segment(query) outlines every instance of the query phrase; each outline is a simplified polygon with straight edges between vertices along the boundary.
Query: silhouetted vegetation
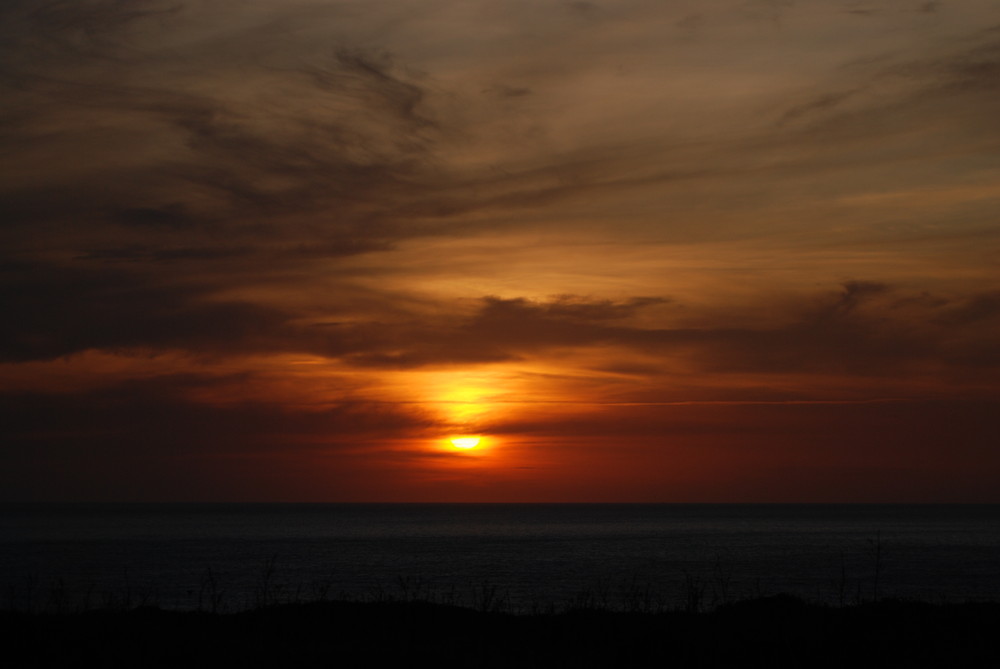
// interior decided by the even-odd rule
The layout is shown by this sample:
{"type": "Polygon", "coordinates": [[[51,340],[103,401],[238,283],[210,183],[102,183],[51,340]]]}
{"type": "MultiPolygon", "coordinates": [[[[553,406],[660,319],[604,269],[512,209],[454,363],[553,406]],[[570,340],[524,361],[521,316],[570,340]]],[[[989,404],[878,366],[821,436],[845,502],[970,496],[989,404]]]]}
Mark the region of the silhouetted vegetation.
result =
{"type": "Polygon", "coordinates": [[[0,603],[0,667],[61,667],[93,664],[102,667],[317,667],[418,666],[426,662],[438,667],[840,667],[852,666],[919,667],[1000,666],[1000,646],[992,640],[1000,624],[1000,603],[933,603],[881,598],[879,588],[882,564],[881,536],[877,534],[871,545],[871,577],[850,580],[843,565],[834,584],[837,605],[781,594],[769,596],[759,586],[751,592],[734,592],[731,565],[719,558],[710,575],[685,572],[676,594],[668,597],[637,577],[603,580],[562,602],[515,603],[507,591],[491,583],[443,591],[419,579],[401,577],[362,596],[330,595],[330,582],[293,586],[276,569],[276,556],[266,559],[251,590],[231,593],[218,573],[209,567],[199,580],[192,610],[169,610],[157,605],[155,590],[134,584],[126,574],[118,590],[99,592],[96,587],[72,590],[60,579],[43,588],[35,576],[7,589],[5,603],[0,603]]]}
{"type": "Polygon", "coordinates": [[[812,604],[786,594],[729,603],[710,611],[643,610],[641,591],[636,593],[636,611],[610,610],[595,604],[599,596],[583,606],[554,613],[515,614],[500,612],[496,593],[485,587],[479,610],[417,600],[335,601],[277,604],[235,613],[169,611],[147,606],[68,612],[0,612],[0,637],[7,667],[121,666],[164,667],[313,667],[416,666],[427,660],[437,667],[814,667],[869,666],[995,666],[1000,654],[993,635],[1000,622],[1000,603],[938,604],[884,601],[841,607],[812,604]]]}

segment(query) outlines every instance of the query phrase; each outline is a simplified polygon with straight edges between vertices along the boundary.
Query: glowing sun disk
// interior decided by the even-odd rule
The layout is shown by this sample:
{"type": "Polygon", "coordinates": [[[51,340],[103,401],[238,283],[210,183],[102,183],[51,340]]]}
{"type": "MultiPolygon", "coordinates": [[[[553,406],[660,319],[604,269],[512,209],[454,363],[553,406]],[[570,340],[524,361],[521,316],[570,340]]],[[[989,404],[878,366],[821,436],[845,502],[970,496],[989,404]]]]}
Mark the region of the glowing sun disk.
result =
{"type": "Polygon", "coordinates": [[[471,449],[478,445],[481,437],[475,436],[473,437],[458,437],[450,439],[451,443],[457,448],[466,449],[471,449]]]}

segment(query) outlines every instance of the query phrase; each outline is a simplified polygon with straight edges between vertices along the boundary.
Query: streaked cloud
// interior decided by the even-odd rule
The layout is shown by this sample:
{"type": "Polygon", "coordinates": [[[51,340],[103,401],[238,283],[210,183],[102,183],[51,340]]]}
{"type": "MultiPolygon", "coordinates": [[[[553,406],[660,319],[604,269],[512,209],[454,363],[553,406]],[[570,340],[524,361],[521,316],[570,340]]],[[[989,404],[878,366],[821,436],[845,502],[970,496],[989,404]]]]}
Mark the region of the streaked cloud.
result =
{"type": "MultiPolygon", "coordinates": [[[[59,458],[111,460],[134,445],[117,483],[89,467],[67,495],[88,498],[105,484],[129,498],[128,471],[171,472],[159,496],[187,479],[170,457],[220,451],[248,462],[287,443],[287,471],[305,477],[306,452],[331,454],[330,475],[346,487],[330,499],[373,499],[388,493],[378,474],[388,472],[400,496],[434,500],[433,481],[453,481],[448,500],[472,492],[464,470],[430,444],[465,424],[504,436],[491,453],[506,468],[478,489],[490,500],[542,495],[546,483],[574,500],[602,466],[621,473],[600,495],[626,495],[628,471],[655,497],[656,481],[716,499],[725,482],[755,500],[789,468],[815,469],[815,480],[864,491],[906,453],[902,436],[876,466],[838,452],[837,438],[876,445],[892,431],[911,437],[935,464],[958,442],[982,472],[1000,465],[981,445],[996,435],[985,409],[997,399],[1000,331],[999,125],[1000,9],[990,0],[870,3],[769,0],[538,2],[190,0],[16,0],[0,7],[0,170],[0,390],[9,403],[7,478],[23,480],[14,496],[51,497],[46,474],[59,458]],[[773,441],[766,471],[712,477],[706,459],[676,455],[691,471],[666,475],[674,436],[732,463],[750,463],[753,437],[773,441]],[[688,402],[707,408],[693,442],[678,411],[654,409],[688,402]],[[630,466],[612,464],[614,427],[637,440],[630,466]],[[833,418],[794,402],[852,402],[833,418]],[[543,463],[525,444],[559,443],[543,463]],[[832,430],[837,420],[857,420],[857,429],[832,430]],[[539,477],[515,485],[515,469],[539,477]],[[775,403],[759,411],[737,402],[775,403]]],[[[964,496],[922,470],[898,490],[906,498],[964,496]]],[[[190,496],[238,497],[239,484],[209,466],[190,496]]],[[[976,478],[956,459],[954,481],[976,478]]]]}

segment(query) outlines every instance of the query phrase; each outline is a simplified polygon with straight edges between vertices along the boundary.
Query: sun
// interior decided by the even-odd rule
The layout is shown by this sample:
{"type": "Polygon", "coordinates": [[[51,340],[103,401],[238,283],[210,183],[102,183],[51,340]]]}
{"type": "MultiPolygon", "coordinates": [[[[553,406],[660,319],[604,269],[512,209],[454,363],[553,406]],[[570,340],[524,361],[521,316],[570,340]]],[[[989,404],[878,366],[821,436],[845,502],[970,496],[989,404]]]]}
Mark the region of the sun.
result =
{"type": "Polygon", "coordinates": [[[452,438],[449,440],[453,446],[460,449],[471,449],[476,447],[480,442],[481,437],[475,436],[465,436],[452,438]]]}

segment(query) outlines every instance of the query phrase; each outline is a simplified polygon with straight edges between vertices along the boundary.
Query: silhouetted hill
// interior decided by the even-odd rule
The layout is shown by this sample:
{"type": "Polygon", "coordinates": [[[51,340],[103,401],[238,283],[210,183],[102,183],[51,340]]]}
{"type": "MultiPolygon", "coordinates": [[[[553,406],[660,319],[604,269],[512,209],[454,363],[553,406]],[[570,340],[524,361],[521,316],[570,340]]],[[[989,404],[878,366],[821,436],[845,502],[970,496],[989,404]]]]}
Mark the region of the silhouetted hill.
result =
{"type": "Polygon", "coordinates": [[[101,667],[330,667],[413,666],[429,662],[434,667],[824,667],[923,667],[998,666],[1000,651],[994,635],[1000,627],[1000,604],[937,605],[888,601],[844,608],[813,605],[785,595],[736,603],[708,613],[630,613],[580,609],[556,614],[520,615],[485,612],[422,602],[330,602],[280,605],[247,612],[227,614],[167,611],[154,608],[62,614],[0,613],[0,639],[5,655],[0,664],[9,667],[62,667],[91,665],[101,667]]]}

